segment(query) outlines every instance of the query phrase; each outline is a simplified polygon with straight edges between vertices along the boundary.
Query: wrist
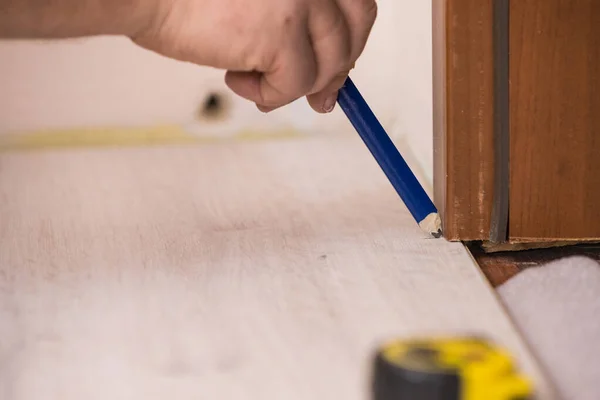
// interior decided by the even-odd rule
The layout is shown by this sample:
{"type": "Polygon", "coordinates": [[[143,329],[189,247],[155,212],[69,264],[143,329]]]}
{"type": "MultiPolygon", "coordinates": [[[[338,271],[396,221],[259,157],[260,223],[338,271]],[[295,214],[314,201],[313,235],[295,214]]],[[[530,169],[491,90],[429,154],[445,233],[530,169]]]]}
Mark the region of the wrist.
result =
{"type": "Polygon", "coordinates": [[[90,4],[90,13],[82,12],[81,18],[83,23],[89,22],[88,31],[83,25],[78,28],[86,35],[121,35],[131,37],[135,35],[153,23],[156,18],[157,10],[160,0],[61,0],[72,2],[81,2],[90,4]]]}
{"type": "Polygon", "coordinates": [[[109,8],[113,10],[109,12],[114,19],[110,21],[111,15],[105,15],[103,24],[113,30],[110,34],[123,35],[132,38],[137,36],[142,32],[152,29],[160,18],[161,12],[160,7],[162,0],[95,0],[98,1],[109,1],[111,4],[109,8]]]}
{"type": "Polygon", "coordinates": [[[132,36],[152,23],[158,13],[158,4],[160,0],[30,0],[0,0],[0,37],[17,38],[61,38],[103,35],[121,35],[132,36]]]}

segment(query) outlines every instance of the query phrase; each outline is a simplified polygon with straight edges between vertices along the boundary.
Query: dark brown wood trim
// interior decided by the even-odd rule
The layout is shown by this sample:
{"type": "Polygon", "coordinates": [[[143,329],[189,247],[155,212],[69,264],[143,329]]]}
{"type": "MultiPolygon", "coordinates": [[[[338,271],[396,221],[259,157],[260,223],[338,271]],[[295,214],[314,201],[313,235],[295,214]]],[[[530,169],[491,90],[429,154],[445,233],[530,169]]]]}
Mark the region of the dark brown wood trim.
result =
{"type": "Polygon", "coordinates": [[[433,0],[433,99],[434,121],[434,199],[442,217],[445,238],[449,240],[489,240],[494,196],[494,91],[493,0],[433,0]]]}

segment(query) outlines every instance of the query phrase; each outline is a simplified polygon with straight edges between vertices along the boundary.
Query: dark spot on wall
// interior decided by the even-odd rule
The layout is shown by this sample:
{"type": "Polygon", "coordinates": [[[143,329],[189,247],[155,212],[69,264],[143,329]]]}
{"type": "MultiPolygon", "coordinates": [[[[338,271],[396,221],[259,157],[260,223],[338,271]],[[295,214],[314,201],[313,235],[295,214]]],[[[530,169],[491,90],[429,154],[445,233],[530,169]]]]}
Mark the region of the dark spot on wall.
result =
{"type": "Polygon", "coordinates": [[[198,117],[203,121],[209,121],[222,120],[228,116],[229,108],[229,104],[227,96],[221,93],[211,92],[205,98],[199,108],[198,113],[198,117]]]}

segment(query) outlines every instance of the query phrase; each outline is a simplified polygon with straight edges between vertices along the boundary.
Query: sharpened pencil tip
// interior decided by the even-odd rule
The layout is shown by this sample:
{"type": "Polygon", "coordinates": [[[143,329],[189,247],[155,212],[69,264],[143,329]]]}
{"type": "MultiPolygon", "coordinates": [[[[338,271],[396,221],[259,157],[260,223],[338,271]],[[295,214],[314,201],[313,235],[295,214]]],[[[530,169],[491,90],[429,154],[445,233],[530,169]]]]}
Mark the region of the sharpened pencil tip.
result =
{"type": "Polygon", "coordinates": [[[419,225],[422,230],[430,235],[434,238],[440,238],[443,234],[441,224],[441,219],[438,213],[431,213],[420,222],[419,225]]]}

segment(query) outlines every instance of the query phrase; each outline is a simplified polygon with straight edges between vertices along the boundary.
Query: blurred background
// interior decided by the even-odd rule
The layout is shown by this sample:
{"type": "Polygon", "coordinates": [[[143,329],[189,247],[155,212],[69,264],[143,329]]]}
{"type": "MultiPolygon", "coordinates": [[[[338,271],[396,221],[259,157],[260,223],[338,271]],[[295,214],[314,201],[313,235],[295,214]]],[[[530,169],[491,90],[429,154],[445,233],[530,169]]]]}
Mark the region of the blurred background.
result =
{"type": "MultiPolygon", "coordinates": [[[[224,72],[171,60],[137,47],[125,38],[99,37],[95,38],[61,41],[0,41],[0,139],[26,141],[43,133],[46,142],[69,131],[68,140],[77,140],[77,134],[97,130],[99,135],[108,130],[125,136],[133,132],[151,132],[164,135],[222,138],[233,137],[243,132],[314,134],[356,134],[339,108],[331,115],[319,115],[313,112],[304,99],[268,115],[258,112],[254,105],[233,95],[223,83],[224,72]]],[[[431,37],[431,3],[426,1],[398,0],[379,0],[379,17],[367,47],[352,76],[372,108],[411,166],[420,170],[432,182],[431,37]]]]}

